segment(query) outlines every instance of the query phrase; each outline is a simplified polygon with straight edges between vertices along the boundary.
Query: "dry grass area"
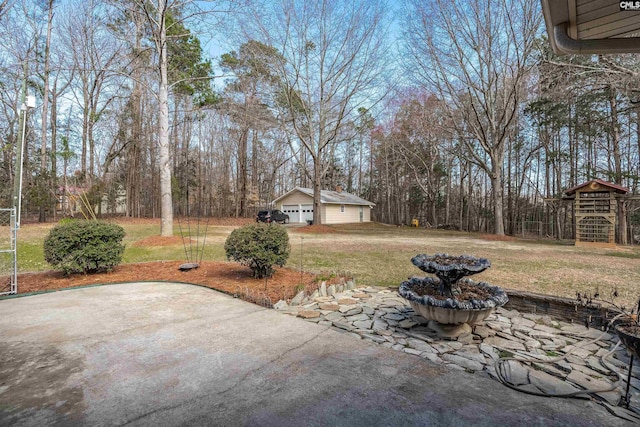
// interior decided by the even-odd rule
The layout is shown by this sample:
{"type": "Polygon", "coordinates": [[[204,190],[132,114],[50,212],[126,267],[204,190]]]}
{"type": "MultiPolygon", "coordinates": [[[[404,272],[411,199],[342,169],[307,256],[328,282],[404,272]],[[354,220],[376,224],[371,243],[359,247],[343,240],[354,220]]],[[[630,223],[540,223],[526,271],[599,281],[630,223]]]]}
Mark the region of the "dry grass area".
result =
{"type": "Polygon", "coordinates": [[[296,231],[303,233],[316,234],[334,234],[339,232],[338,230],[332,227],[325,225],[311,225],[309,226],[304,226],[296,229],[296,231]]]}
{"type": "MultiPolygon", "coordinates": [[[[341,233],[328,235],[304,236],[303,257],[308,268],[328,268],[345,269],[353,272],[359,283],[384,286],[396,286],[409,276],[425,276],[423,272],[411,264],[410,259],[418,253],[433,253],[465,254],[487,258],[492,262],[492,267],[474,278],[507,288],[572,298],[576,297],[576,292],[593,293],[598,289],[603,298],[608,298],[615,288],[621,295],[615,300],[619,304],[628,306],[640,298],[640,247],[620,247],[616,249],[589,249],[551,241],[545,242],[525,240],[512,237],[504,237],[435,230],[367,225],[363,227],[351,226],[335,226],[341,233]]],[[[292,234],[292,243],[297,240],[292,234]]]]}

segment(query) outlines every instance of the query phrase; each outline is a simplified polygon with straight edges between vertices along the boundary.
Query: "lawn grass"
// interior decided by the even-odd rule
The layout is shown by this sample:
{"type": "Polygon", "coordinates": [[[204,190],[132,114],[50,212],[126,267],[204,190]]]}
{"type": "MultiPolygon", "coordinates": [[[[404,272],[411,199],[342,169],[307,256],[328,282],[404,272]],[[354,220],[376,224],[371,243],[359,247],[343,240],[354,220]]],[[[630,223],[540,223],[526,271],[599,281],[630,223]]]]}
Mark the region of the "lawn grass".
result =
{"type": "MultiPolygon", "coordinates": [[[[125,250],[122,263],[131,263],[170,260],[186,260],[185,249],[182,243],[168,246],[136,246],[135,242],[154,236],[158,236],[160,232],[160,224],[133,224],[121,223],[126,233],[124,240],[125,250]]],[[[18,231],[18,273],[44,271],[52,269],[44,259],[43,247],[44,241],[54,223],[32,224],[23,225],[18,231]]],[[[224,252],[224,241],[233,228],[229,227],[201,227],[200,229],[184,230],[185,236],[189,230],[194,238],[198,235],[202,238],[206,235],[207,242],[204,247],[203,260],[221,261],[226,260],[224,252]]],[[[179,236],[181,231],[177,223],[174,227],[174,235],[179,236]]]]}
{"type": "Polygon", "coordinates": [[[125,230],[126,234],[124,239],[124,243],[128,245],[139,240],[152,236],[160,235],[160,225],[150,225],[144,224],[140,225],[124,224],[120,224],[125,230]]]}
{"type": "MultiPolygon", "coordinates": [[[[418,253],[437,253],[466,254],[488,258],[493,267],[473,278],[504,287],[572,298],[579,292],[593,293],[598,289],[601,295],[608,297],[616,288],[621,296],[616,301],[629,306],[640,294],[640,248],[628,246],[615,249],[593,249],[537,240],[511,239],[504,241],[477,234],[452,231],[394,227],[371,224],[332,226],[336,233],[316,234],[302,233],[300,228],[288,227],[292,253],[286,266],[292,269],[305,271],[325,275],[345,271],[354,274],[359,285],[384,286],[396,286],[411,276],[425,276],[420,270],[411,264],[410,259],[418,253]]],[[[186,260],[183,245],[179,243],[169,246],[139,246],[134,243],[159,234],[159,224],[123,224],[126,233],[123,263],[168,260],[186,260]]],[[[51,269],[43,260],[42,244],[52,224],[29,224],[19,229],[18,242],[19,272],[41,271],[51,269]]],[[[208,226],[203,260],[225,261],[224,242],[235,226],[208,226]]],[[[176,224],[173,235],[181,234],[176,224]]],[[[200,243],[204,233],[200,230],[200,243]]]]}
{"type": "Polygon", "coordinates": [[[410,259],[418,253],[437,253],[466,254],[488,258],[492,264],[492,268],[473,278],[508,288],[574,298],[577,292],[593,293],[598,289],[600,294],[607,297],[616,289],[620,295],[616,302],[626,305],[631,304],[640,294],[640,248],[627,246],[615,249],[589,249],[552,241],[546,244],[539,240],[511,239],[507,241],[491,240],[493,236],[489,236],[451,231],[389,227],[371,224],[362,227],[352,225],[332,227],[341,233],[311,236],[291,230],[292,242],[297,242],[291,255],[299,266],[299,238],[303,237],[303,251],[304,267],[310,270],[327,268],[352,271],[360,285],[396,286],[411,276],[425,276],[420,270],[411,264],[410,259]]]}

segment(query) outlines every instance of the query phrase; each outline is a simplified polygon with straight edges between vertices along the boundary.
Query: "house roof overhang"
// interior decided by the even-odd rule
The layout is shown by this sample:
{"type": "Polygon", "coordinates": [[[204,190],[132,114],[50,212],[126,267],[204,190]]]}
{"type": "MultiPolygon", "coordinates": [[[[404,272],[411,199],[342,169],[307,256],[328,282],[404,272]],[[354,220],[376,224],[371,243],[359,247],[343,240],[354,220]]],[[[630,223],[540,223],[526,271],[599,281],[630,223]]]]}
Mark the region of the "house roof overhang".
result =
{"type": "Polygon", "coordinates": [[[605,54],[640,53],[640,1],[626,1],[596,0],[589,1],[577,0],[541,0],[546,27],[552,49],[556,54],[605,54]]]}

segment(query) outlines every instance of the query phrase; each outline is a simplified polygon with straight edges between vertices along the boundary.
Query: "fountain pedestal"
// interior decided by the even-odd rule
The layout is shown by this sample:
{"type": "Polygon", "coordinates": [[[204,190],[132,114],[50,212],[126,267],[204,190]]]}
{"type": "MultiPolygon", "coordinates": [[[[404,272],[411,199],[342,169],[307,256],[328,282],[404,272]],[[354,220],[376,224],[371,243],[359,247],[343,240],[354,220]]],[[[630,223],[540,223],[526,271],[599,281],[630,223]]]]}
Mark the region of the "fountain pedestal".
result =
{"type": "Polygon", "coordinates": [[[428,325],[429,329],[437,333],[438,337],[443,339],[450,340],[454,340],[462,336],[467,335],[472,333],[472,328],[469,324],[465,323],[459,324],[444,324],[431,320],[428,325]]]}

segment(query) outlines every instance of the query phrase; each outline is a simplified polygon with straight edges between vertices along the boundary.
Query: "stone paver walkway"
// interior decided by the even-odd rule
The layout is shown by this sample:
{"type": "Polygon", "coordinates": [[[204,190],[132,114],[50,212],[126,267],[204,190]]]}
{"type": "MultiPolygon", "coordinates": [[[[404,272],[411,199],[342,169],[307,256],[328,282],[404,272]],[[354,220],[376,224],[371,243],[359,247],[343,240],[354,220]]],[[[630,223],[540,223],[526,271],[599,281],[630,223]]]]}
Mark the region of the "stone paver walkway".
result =
{"type": "MultiPolygon", "coordinates": [[[[355,288],[353,281],[342,285],[323,286],[311,296],[298,295],[288,304],[281,300],[273,306],[282,312],[301,317],[308,321],[345,331],[357,339],[364,339],[395,350],[415,355],[452,368],[487,375],[525,392],[546,395],[577,394],[589,399],[588,394],[576,393],[582,390],[592,390],[591,397],[609,404],[610,410],[632,418],[634,414],[620,410],[616,406],[625,389],[629,358],[615,335],[581,325],[558,321],[546,316],[498,308],[482,325],[475,325],[471,333],[452,340],[440,339],[424,318],[416,314],[406,301],[394,291],[371,288],[355,288]]],[[[630,388],[631,408],[637,411],[640,407],[640,362],[634,364],[630,388]]]]}

